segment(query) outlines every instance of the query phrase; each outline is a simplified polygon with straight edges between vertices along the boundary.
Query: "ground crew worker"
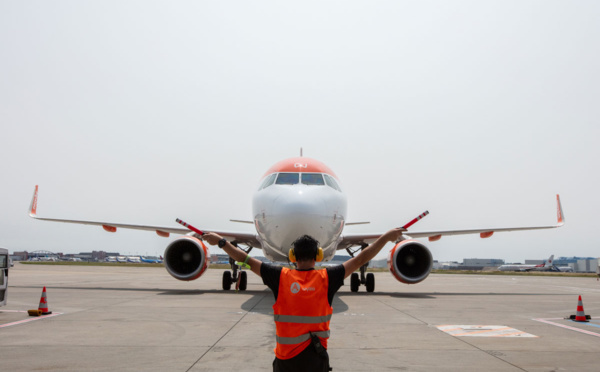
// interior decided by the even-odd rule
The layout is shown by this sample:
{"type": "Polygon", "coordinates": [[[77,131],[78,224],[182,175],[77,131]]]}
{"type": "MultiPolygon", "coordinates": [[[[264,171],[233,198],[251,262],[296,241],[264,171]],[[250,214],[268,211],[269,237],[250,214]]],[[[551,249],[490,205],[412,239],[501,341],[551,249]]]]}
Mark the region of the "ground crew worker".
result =
{"type": "Polygon", "coordinates": [[[264,283],[272,290],[276,301],[273,306],[276,329],[276,339],[275,358],[273,365],[273,372],[306,371],[330,371],[328,355],[326,351],[329,334],[329,324],[333,311],[331,305],[335,294],[343,284],[343,280],[369,261],[389,242],[397,241],[406,229],[396,228],[385,233],[354,257],[340,265],[317,270],[314,269],[320,250],[317,240],[307,235],[298,238],[292,245],[291,261],[296,261],[296,269],[294,270],[263,262],[251,257],[245,252],[231,244],[219,235],[212,233],[205,233],[202,238],[212,245],[218,245],[235,261],[248,263],[253,272],[262,278],[264,283]]]}

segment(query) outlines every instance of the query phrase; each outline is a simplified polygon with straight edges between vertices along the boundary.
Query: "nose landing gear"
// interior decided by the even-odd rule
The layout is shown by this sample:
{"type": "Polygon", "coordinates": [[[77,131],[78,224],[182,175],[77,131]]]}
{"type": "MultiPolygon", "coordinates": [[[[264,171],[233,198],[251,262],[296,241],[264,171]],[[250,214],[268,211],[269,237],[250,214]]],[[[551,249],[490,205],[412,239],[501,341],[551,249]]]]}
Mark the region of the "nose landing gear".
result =
{"type": "MultiPolygon", "coordinates": [[[[360,285],[365,285],[367,292],[373,292],[375,288],[375,278],[373,273],[365,273],[369,263],[367,262],[366,264],[360,267],[360,274],[355,272],[351,274],[350,288],[352,292],[358,292],[360,285]]],[[[357,251],[351,251],[347,249],[352,258],[357,251]]],[[[361,251],[369,245],[364,245],[360,247],[361,251]]]]}
{"type": "Polygon", "coordinates": [[[358,292],[360,285],[365,285],[367,292],[373,292],[375,288],[375,278],[373,273],[365,273],[368,263],[360,268],[360,274],[355,272],[351,274],[351,278],[350,287],[352,292],[358,292]]]}
{"type": "MultiPolygon", "coordinates": [[[[229,257],[229,263],[231,267],[231,271],[227,270],[223,272],[222,282],[222,286],[223,290],[230,290],[233,283],[235,283],[235,291],[245,291],[247,288],[247,272],[242,270],[241,267],[236,264],[236,261],[229,257]]],[[[252,247],[250,247],[246,250],[242,249],[247,253],[251,252],[252,247]]],[[[232,246],[233,245],[237,247],[237,242],[232,242],[232,246]]]]}

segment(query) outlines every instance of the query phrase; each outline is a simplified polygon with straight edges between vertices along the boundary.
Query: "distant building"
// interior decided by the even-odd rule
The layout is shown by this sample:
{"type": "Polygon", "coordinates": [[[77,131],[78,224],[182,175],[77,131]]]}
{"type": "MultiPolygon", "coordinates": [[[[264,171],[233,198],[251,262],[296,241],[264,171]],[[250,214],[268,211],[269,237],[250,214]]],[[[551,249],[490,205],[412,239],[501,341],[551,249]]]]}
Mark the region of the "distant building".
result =
{"type": "Polygon", "coordinates": [[[90,252],[81,252],[78,254],[72,255],[76,258],[78,258],[82,260],[83,261],[93,261],[93,254],[90,252]]]}
{"type": "Polygon", "coordinates": [[[28,255],[30,260],[50,259],[54,260],[58,260],[60,256],[59,254],[53,252],[42,250],[37,250],[39,251],[34,251],[29,253],[28,255]]]}
{"type": "MultiPolygon", "coordinates": [[[[229,264],[229,256],[226,254],[211,254],[210,259],[210,263],[213,264],[229,264]]],[[[272,262],[263,256],[254,256],[252,257],[262,262],[272,262]]]]}
{"type": "Polygon", "coordinates": [[[577,267],[576,271],[589,273],[593,272],[595,273],[598,266],[598,259],[594,259],[588,258],[586,259],[581,259],[577,261],[577,267]]]}
{"type": "Polygon", "coordinates": [[[78,254],[69,254],[57,253],[41,250],[39,251],[29,252],[25,251],[19,252],[14,252],[11,256],[14,261],[25,261],[33,259],[38,260],[47,258],[51,258],[55,260],[59,260],[80,259],[84,261],[105,261],[107,257],[116,257],[121,255],[117,252],[94,251],[92,252],[81,252],[78,254]]]}
{"type": "Polygon", "coordinates": [[[461,269],[463,265],[455,261],[450,261],[452,262],[434,262],[433,268],[435,269],[446,270],[459,270],[461,269]]]}
{"type": "Polygon", "coordinates": [[[333,263],[342,263],[350,259],[351,257],[347,255],[336,255],[328,262],[333,263]]]}
{"type": "Polygon", "coordinates": [[[29,255],[27,251],[23,251],[21,252],[15,252],[10,256],[12,257],[14,261],[26,261],[29,259],[29,255]]]}
{"type": "MultiPolygon", "coordinates": [[[[110,255],[106,252],[102,251],[92,251],[91,256],[93,261],[105,261],[105,259],[110,255]]],[[[117,254],[116,254],[117,256],[119,255],[117,254]]],[[[114,254],[109,254],[112,255],[114,254]]]]}
{"type": "MultiPolygon", "coordinates": [[[[387,266],[387,259],[380,259],[378,260],[371,260],[368,267],[371,268],[386,268],[387,266]]],[[[350,258],[349,256],[348,259],[350,258]]]]}
{"type": "Polygon", "coordinates": [[[254,258],[262,262],[271,263],[273,263],[270,260],[263,256],[255,256],[254,258]]]}
{"type": "Polygon", "coordinates": [[[212,263],[218,263],[222,264],[229,263],[229,256],[226,254],[211,254],[210,261],[212,263]]]}
{"type": "Polygon", "coordinates": [[[561,257],[553,261],[556,266],[567,266],[572,267],[575,272],[581,272],[586,273],[595,272],[598,265],[599,260],[597,258],[589,257],[561,257]]]}
{"type": "Polygon", "coordinates": [[[485,267],[497,267],[504,264],[506,262],[502,259],[491,259],[486,258],[482,259],[478,258],[470,258],[468,259],[463,259],[463,265],[465,266],[478,267],[476,266],[485,267]]]}
{"type": "Polygon", "coordinates": [[[443,262],[433,261],[433,269],[442,270],[460,270],[479,271],[485,269],[485,268],[496,267],[503,265],[505,261],[501,259],[483,258],[470,258],[462,260],[464,261],[461,263],[455,261],[447,262],[443,262]]]}

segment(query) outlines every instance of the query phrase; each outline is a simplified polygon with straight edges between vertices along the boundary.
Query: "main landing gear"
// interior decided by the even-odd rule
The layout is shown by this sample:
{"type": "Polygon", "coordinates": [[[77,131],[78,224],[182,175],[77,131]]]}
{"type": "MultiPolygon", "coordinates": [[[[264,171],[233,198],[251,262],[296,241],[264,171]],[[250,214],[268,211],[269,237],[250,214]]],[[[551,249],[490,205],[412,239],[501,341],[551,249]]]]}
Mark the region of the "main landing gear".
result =
{"type": "MultiPolygon", "coordinates": [[[[229,263],[231,267],[232,271],[226,270],[223,273],[222,282],[222,286],[223,290],[230,290],[233,283],[235,283],[235,290],[245,291],[247,287],[247,272],[242,270],[241,267],[236,264],[235,260],[229,257],[229,263]]],[[[251,251],[252,247],[250,247],[244,252],[248,253],[251,251]]],[[[237,243],[232,242],[233,245],[237,247],[237,243]]]]}
{"type": "MultiPolygon", "coordinates": [[[[375,278],[373,273],[365,273],[368,266],[368,261],[366,264],[360,267],[360,274],[355,272],[351,274],[350,287],[352,292],[358,292],[360,284],[365,285],[367,292],[373,292],[375,288],[375,278]]],[[[351,251],[347,249],[348,252],[353,258],[356,251],[351,251]]],[[[366,245],[360,247],[361,251],[368,246],[366,245]]]]}

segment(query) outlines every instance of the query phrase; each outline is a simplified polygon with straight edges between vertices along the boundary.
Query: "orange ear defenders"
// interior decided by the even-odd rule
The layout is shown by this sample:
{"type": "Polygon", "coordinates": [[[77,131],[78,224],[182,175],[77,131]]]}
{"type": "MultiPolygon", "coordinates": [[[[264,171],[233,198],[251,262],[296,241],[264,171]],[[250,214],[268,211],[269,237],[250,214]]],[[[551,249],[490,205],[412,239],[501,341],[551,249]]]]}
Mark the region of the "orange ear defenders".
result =
{"type": "MultiPolygon", "coordinates": [[[[324,256],[323,249],[320,247],[318,247],[317,254],[315,260],[316,262],[320,262],[322,261],[324,256]]],[[[295,255],[294,248],[292,248],[289,250],[288,257],[290,262],[295,263],[297,260],[295,255]]]]}
{"type": "Polygon", "coordinates": [[[316,258],[315,257],[316,262],[321,262],[323,260],[324,256],[323,249],[320,247],[318,247],[318,249],[317,253],[316,258]]]}

